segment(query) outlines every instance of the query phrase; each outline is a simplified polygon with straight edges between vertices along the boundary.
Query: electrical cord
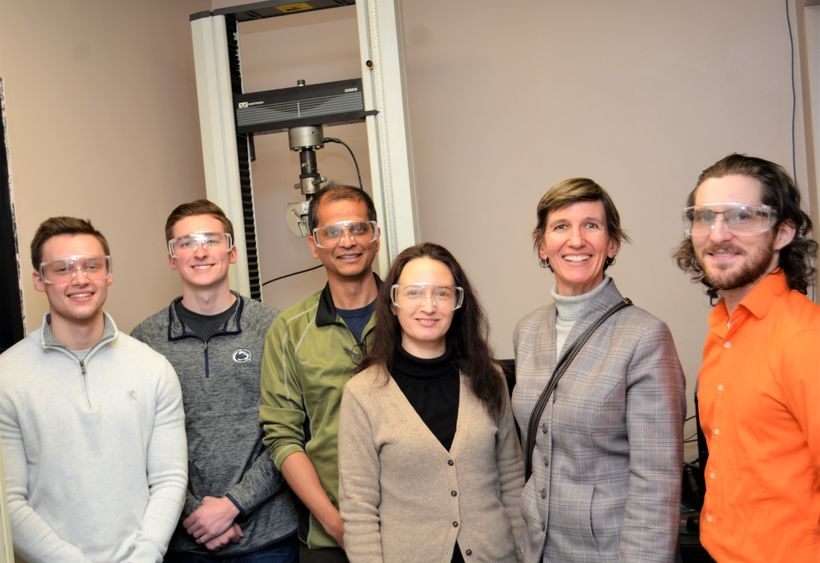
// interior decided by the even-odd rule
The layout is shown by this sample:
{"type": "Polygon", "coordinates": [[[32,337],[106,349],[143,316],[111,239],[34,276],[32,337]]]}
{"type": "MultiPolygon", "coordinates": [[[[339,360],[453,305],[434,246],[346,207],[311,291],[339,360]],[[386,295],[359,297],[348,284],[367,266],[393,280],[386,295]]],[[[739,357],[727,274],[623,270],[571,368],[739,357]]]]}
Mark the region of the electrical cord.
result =
{"type": "MultiPolygon", "coordinates": [[[[360,189],[364,190],[358,163],[354,153],[350,147],[343,141],[341,139],[329,137],[322,138],[322,143],[335,143],[343,145],[349,153],[354,163],[360,189]]],[[[262,287],[279,280],[300,274],[312,271],[322,267],[322,263],[313,267],[276,277],[266,281],[261,284],[262,287]]]]}
{"type": "Polygon", "coordinates": [[[320,268],[324,265],[320,264],[313,267],[298,271],[283,275],[264,282],[260,285],[263,287],[269,284],[282,279],[304,273],[320,268]]]}
{"type": "Polygon", "coordinates": [[[322,141],[325,143],[335,143],[343,145],[348,151],[353,161],[355,168],[358,180],[359,188],[363,190],[363,184],[358,163],[354,153],[350,147],[343,141],[341,139],[329,137],[325,137],[322,141]]]}
{"type": "Polygon", "coordinates": [[[791,82],[792,104],[791,125],[792,163],[793,169],[792,174],[795,179],[797,175],[796,164],[796,100],[795,63],[794,40],[789,5],[791,0],[784,0],[785,4],[786,20],[790,45],[790,62],[791,82]]]}
{"type": "MultiPolygon", "coordinates": [[[[790,5],[790,0],[784,0],[786,20],[789,39],[790,51],[790,71],[792,100],[791,127],[792,176],[795,181],[797,180],[796,157],[796,104],[797,106],[796,96],[795,57],[794,38],[791,20],[790,5]]],[[[812,300],[816,300],[817,285],[816,281],[809,289],[809,296],[812,300]]]]}

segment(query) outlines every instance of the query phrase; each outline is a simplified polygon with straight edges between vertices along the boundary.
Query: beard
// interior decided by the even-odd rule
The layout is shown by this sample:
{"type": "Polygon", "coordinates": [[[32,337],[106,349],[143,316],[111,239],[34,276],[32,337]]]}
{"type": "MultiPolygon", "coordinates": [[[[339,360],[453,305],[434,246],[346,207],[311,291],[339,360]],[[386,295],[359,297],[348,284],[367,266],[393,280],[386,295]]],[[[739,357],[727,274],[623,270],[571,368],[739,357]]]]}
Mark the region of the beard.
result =
{"type": "Polygon", "coordinates": [[[713,287],[722,291],[734,290],[754,283],[768,273],[771,268],[776,251],[773,247],[774,236],[767,245],[755,248],[748,252],[730,243],[710,246],[696,254],[696,261],[704,275],[704,279],[713,287]],[[737,269],[732,271],[713,264],[710,268],[705,266],[702,256],[719,250],[726,250],[741,253],[741,256],[745,256],[745,262],[737,269]]]}

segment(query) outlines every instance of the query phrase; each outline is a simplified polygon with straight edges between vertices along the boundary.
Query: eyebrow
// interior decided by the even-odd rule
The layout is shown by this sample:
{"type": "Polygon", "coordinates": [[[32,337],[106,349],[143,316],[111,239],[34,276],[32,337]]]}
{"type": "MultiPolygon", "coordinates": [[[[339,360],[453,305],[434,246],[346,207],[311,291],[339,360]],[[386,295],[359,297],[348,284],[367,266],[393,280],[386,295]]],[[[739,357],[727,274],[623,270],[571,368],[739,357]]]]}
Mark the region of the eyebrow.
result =
{"type": "MultiPolygon", "coordinates": [[[[590,216],[586,217],[580,219],[580,222],[589,222],[604,223],[606,219],[595,217],[590,216]]],[[[547,222],[548,225],[553,224],[559,222],[567,222],[568,220],[567,218],[559,217],[557,219],[551,220],[547,222]]]]}

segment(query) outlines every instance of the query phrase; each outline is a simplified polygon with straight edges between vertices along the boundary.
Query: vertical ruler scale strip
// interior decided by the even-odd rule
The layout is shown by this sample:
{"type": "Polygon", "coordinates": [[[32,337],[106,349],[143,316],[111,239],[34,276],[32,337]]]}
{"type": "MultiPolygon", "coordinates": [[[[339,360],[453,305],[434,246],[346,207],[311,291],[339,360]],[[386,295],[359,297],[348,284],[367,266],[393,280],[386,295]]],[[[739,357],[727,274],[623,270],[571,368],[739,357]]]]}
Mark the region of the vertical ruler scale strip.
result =
{"type": "MultiPolygon", "coordinates": [[[[251,167],[251,134],[239,134],[234,131],[236,138],[239,178],[239,186],[241,198],[242,219],[245,234],[244,238],[247,263],[247,271],[250,297],[261,301],[261,289],[260,272],[255,224],[255,210],[253,194],[251,167]]],[[[232,90],[231,106],[232,116],[235,98],[243,93],[242,77],[237,22],[235,16],[225,15],[229,70],[232,90]]],[[[232,222],[237,223],[236,219],[231,218],[232,222]]]]}

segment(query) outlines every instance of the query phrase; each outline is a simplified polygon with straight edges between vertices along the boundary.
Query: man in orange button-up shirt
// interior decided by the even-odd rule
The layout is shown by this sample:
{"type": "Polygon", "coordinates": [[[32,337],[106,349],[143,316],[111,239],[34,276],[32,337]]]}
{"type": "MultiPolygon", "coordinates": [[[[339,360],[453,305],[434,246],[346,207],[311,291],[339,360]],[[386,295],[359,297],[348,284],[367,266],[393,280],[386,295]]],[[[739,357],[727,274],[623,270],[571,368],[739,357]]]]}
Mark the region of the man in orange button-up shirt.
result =
{"type": "Polygon", "coordinates": [[[820,562],[820,307],[804,296],[815,275],[810,261],[817,253],[817,243],[811,239],[811,219],[800,208],[800,195],[791,178],[777,163],[733,153],[705,170],[689,195],[684,215],[687,236],[676,254],[678,265],[706,286],[711,300],[720,299],[711,313],[698,384],[699,416],[709,449],[706,471],[706,497],[700,520],[702,544],[718,562],[820,562]]]}

